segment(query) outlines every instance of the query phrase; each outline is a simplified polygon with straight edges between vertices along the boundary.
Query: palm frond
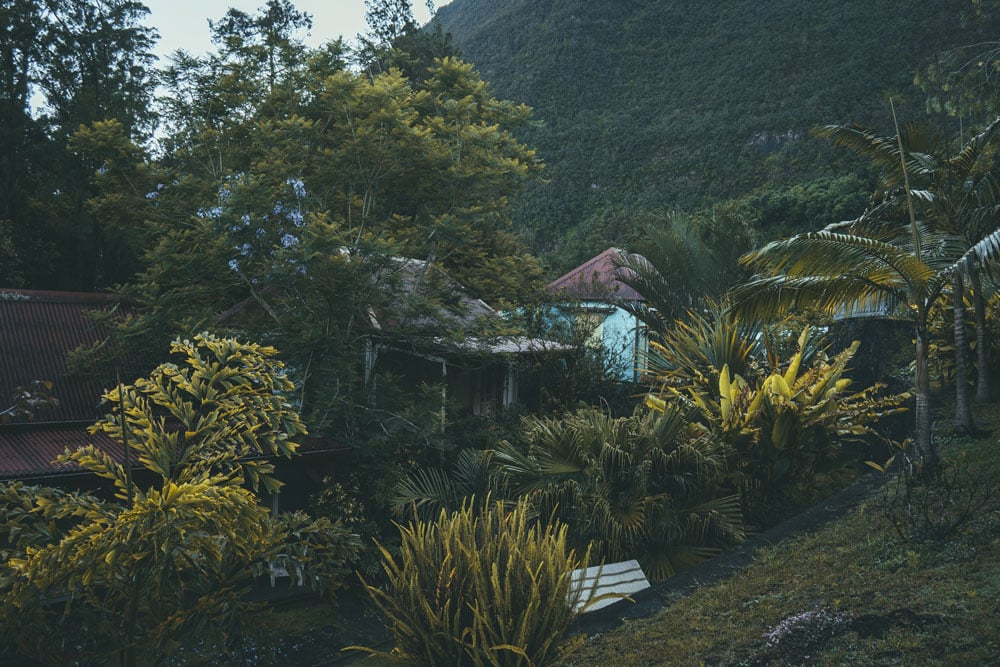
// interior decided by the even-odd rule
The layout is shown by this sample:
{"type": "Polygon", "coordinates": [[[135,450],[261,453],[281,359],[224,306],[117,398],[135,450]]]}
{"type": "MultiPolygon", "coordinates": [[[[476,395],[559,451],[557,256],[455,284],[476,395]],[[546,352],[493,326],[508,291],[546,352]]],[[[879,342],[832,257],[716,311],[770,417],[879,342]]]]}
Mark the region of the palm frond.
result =
{"type": "Polygon", "coordinates": [[[857,235],[819,231],[796,236],[789,239],[772,242],[763,248],[745,255],[742,261],[747,264],[766,268],[770,274],[784,274],[792,278],[808,277],[839,276],[847,269],[861,278],[867,278],[866,274],[889,267],[898,275],[898,279],[909,288],[915,289],[933,276],[934,270],[903,248],[888,242],[857,235]]]}
{"type": "Polygon", "coordinates": [[[471,490],[478,495],[484,496],[489,486],[489,471],[493,452],[488,450],[465,449],[458,452],[456,459],[452,467],[452,475],[459,486],[471,490]]]}
{"type": "Polygon", "coordinates": [[[433,468],[416,470],[397,484],[393,499],[393,507],[397,514],[403,515],[411,507],[420,517],[433,516],[443,509],[454,510],[464,497],[454,482],[444,470],[433,468]]]}
{"type": "Polygon", "coordinates": [[[530,492],[544,487],[549,483],[546,475],[536,460],[527,456],[508,442],[501,442],[492,454],[492,461],[497,467],[499,473],[503,476],[511,491],[518,495],[530,492]]]}
{"type": "Polygon", "coordinates": [[[760,278],[737,288],[730,293],[731,309],[741,318],[760,321],[765,321],[786,315],[800,309],[812,307],[832,316],[851,317],[876,313],[890,315],[896,314],[900,305],[906,302],[905,286],[880,284],[850,275],[793,278],[783,275],[760,278]]]}
{"type": "Polygon", "coordinates": [[[997,117],[980,133],[971,139],[963,146],[962,150],[948,161],[949,171],[964,174],[971,174],[988,147],[1000,131],[1000,117],[997,117]]]}
{"type": "Polygon", "coordinates": [[[964,253],[953,265],[953,269],[967,273],[969,272],[971,263],[982,265],[994,260],[1000,259],[1000,228],[991,233],[986,235],[964,253]]]}
{"type": "Polygon", "coordinates": [[[661,334],[659,340],[651,341],[646,371],[672,384],[681,378],[686,382],[702,380],[701,385],[727,365],[735,373],[744,375],[753,360],[763,355],[761,330],[756,321],[740,318],[720,304],[710,302],[707,308],[702,311],[689,310],[685,318],[676,322],[661,334]]]}

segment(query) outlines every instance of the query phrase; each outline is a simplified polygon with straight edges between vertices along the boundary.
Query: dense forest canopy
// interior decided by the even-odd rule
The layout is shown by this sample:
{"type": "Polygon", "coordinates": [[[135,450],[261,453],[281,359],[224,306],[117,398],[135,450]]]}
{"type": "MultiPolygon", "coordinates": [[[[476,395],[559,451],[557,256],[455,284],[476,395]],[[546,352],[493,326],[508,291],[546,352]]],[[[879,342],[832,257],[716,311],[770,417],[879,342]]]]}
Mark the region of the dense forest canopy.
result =
{"type": "MultiPolygon", "coordinates": [[[[546,164],[543,176],[509,199],[513,228],[555,275],[611,245],[631,246],[649,224],[660,224],[673,211],[694,212],[734,200],[768,238],[830,223],[862,206],[875,186],[865,164],[811,137],[808,130],[818,124],[855,122],[888,131],[887,99],[892,96],[904,119],[943,109],[929,74],[944,79],[979,52],[952,50],[988,38],[1000,18],[987,5],[954,0],[915,3],[818,1],[805,4],[781,0],[761,5],[731,0],[720,3],[453,0],[421,34],[406,1],[367,2],[372,29],[355,54],[335,40],[312,53],[292,37],[311,23],[291,2],[271,2],[257,15],[235,11],[212,21],[218,52],[204,59],[181,55],[157,69],[150,51],[157,37],[142,3],[122,0],[63,4],[21,0],[3,7],[4,29],[2,155],[0,159],[0,278],[6,284],[69,289],[103,289],[125,281],[144,265],[128,239],[110,229],[87,204],[96,194],[89,175],[100,165],[88,154],[65,149],[80,125],[115,117],[130,140],[149,147],[156,125],[155,151],[170,156],[190,138],[192,114],[211,113],[219,123],[234,125],[254,109],[235,100],[290,76],[321,78],[320,59],[327,68],[384,73],[396,66],[409,80],[419,79],[436,56],[459,55],[473,66],[497,99],[529,104],[534,113],[510,130],[546,164]],[[242,89],[210,90],[224,73],[242,89]],[[167,91],[158,105],[151,102],[157,82],[167,91]],[[390,59],[388,44],[400,47],[390,59]]],[[[944,132],[958,133],[976,120],[950,110],[935,115],[944,132]]]]}
{"type": "MultiPolygon", "coordinates": [[[[968,22],[970,3],[960,0],[904,3],[862,0],[681,2],[628,0],[605,4],[578,0],[457,0],[439,9],[438,20],[468,61],[473,62],[500,95],[530,104],[539,123],[522,134],[547,163],[546,183],[532,186],[516,202],[516,222],[528,234],[533,248],[563,270],[612,244],[628,243],[643,227],[633,222],[663,210],[690,210],[750,194],[761,219],[782,231],[799,231],[837,220],[836,200],[807,220],[767,206],[770,199],[796,197],[795,187],[823,191],[826,198],[856,197],[830,179],[858,172],[863,181],[850,184],[865,197],[869,188],[860,162],[848,162],[843,154],[808,136],[810,128],[825,123],[858,123],[890,131],[887,97],[894,97],[902,119],[923,115],[928,93],[914,85],[914,74],[942,61],[949,50],[993,35],[998,17],[985,12],[979,23],[968,22]]],[[[960,118],[940,117],[950,131],[959,129],[960,118]]]]}

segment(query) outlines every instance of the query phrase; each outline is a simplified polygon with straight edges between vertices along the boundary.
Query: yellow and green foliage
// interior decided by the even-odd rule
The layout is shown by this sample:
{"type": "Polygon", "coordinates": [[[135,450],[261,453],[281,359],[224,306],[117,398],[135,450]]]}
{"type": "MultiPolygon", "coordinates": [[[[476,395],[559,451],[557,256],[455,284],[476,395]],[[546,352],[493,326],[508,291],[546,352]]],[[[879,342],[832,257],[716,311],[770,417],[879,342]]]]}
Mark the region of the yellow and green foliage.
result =
{"type": "Polygon", "coordinates": [[[690,387],[700,390],[708,389],[719,371],[726,365],[734,372],[747,377],[755,373],[756,359],[764,355],[764,336],[760,326],[740,319],[719,303],[710,303],[705,310],[688,310],[684,318],[674,321],[670,327],[661,331],[651,340],[646,377],[649,382],[668,391],[672,388],[684,391],[690,387]]]}
{"type": "Polygon", "coordinates": [[[148,377],[104,395],[113,409],[90,430],[104,432],[124,447],[134,466],[121,465],[93,445],[66,452],[58,460],[113,481],[115,497],[12,483],[0,486],[0,535],[4,538],[0,576],[0,612],[6,636],[21,652],[51,664],[66,664],[72,658],[116,655],[121,665],[136,665],[143,649],[166,653],[184,644],[202,643],[216,654],[239,660],[254,608],[244,600],[251,583],[270,562],[304,570],[328,593],[337,587],[357,549],[356,538],[339,526],[298,513],[274,515],[258,502],[257,486],[277,490],[280,484],[266,455],[290,455],[297,449],[292,439],[306,432],[285,396],[292,389],[272,348],[204,335],[172,345],[179,362],[161,365],[148,377]],[[133,466],[143,482],[133,481],[133,466]]]}
{"type": "Polygon", "coordinates": [[[398,559],[383,547],[384,567],[388,579],[386,587],[368,586],[369,593],[388,621],[397,645],[386,657],[409,665],[547,665],[562,657],[575,643],[563,644],[563,635],[576,616],[575,606],[587,592],[572,584],[570,572],[587,566],[589,552],[579,554],[568,546],[566,526],[534,522],[532,512],[523,500],[512,507],[501,501],[489,502],[480,514],[470,504],[451,515],[443,509],[435,522],[418,521],[400,528],[402,537],[398,559]]]}
{"type": "MultiPolygon", "coordinates": [[[[685,394],[674,390],[673,396],[682,398],[698,408],[703,425],[721,436],[732,447],[737,469],[743,474],[743,484],[764,485],[765,492],[787,483],[803,485],[825,464],[837,460],[843,451],[843,443],[878,436],[876,428],[880,418],[902,411],[901,403],[908,395],[879,396],[880,384],[855,393],[849,390],[851,380],[844,375],[859,345],[857,341],[832,358],[819,354],[808,368],[803,368],[803,355],[809,344],[809,327],[798,338],[798,350],[783,369],[779,367],[752,385],[725,365],[718,374],[718,394],[712,395],[690,387],[685,394]]],[[[646,403],[658,411],[666,405],[664,396],[649,396],[646,403]]]]}

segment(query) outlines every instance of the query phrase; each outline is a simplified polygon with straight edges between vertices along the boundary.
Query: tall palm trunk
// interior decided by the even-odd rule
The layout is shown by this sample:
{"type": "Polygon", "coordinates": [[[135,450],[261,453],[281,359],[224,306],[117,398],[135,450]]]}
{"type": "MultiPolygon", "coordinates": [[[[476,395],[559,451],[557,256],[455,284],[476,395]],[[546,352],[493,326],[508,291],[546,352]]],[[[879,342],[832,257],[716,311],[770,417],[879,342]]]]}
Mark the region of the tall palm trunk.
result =
{"type": "Polygon", "coordinates": [[[988,338],[988,332],[986,326],[986,301],[984,296],[978,268],[973,263],[970,273],[971,287],[973,291],[974,313],[976,332],[977,379],[975,402],[980,405],[988,403],[990,399],[990,392],[989,373],[987,356],[988,338]]]}
{"type": "Polygon", "coordinates": [[[976,430],[972,414],[969,387],[969,376],[966,358],[967,354],[968,342],[966,330],[964,297],[965,293],[963,277],[961,271],[955,271],[952,277],[952,293],[954,320],[955,370],[956,396],[953,429],[955,433],[970,433],[976,430]]]}
{"type": "Polygon", "coordinates": [[[931,434],[930,407],[930,389],[928,359],[928,342],[926,320],[926,312],[921,312],[916,326],[915,373],[915,446],[917,458],[921,461],[924,475],[934,475],[938,464],[938,458],[931,434]]]}

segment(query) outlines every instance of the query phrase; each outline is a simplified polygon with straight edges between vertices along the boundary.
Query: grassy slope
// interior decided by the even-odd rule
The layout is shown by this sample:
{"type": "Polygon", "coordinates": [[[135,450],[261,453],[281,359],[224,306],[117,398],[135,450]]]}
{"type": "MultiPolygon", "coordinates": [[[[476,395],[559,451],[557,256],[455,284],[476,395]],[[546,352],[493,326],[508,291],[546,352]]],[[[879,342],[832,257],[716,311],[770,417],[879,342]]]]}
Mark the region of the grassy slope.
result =
{"type": "MultiPolygon", "coordinates": [[[[868,665],[927,664],[998,664],[1000,642],[1000,497],[985,501],[973,519],[947,538],[903,541],[886,518],[884,492],[879,492],[844,518],[811,535],[797,538],[760,553],[746,571],[678,600],[653,617],[630,623],[612,632],[591,639],[566,662],[575,665],[738,665],[863,664],[868,665]],[[785,622],[777,644],[769,646],[767,636],[785,622]]],[[[944,447],[944,455],[979,482],[971,485],[980,490],[1000,489],[1000,466],[995,435],[955,441],[944,447]]],[[[1000,419],[994,414],[980,416],[999,434],[1000,419]]],[[[934,505],[933,516],[940,517],[950,510],[934,505]]],[[[965,497],[953,492],[951,498],[965,497]]]]}

